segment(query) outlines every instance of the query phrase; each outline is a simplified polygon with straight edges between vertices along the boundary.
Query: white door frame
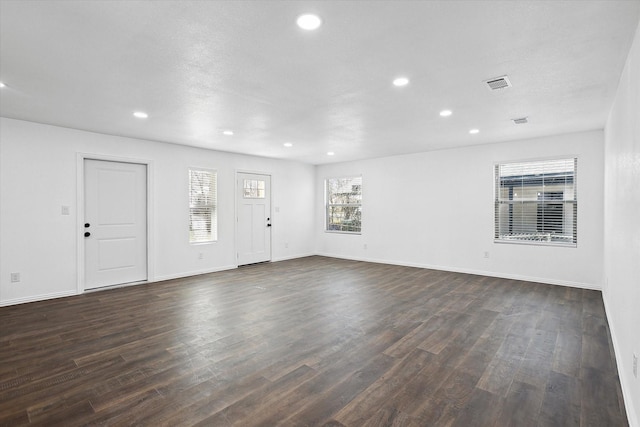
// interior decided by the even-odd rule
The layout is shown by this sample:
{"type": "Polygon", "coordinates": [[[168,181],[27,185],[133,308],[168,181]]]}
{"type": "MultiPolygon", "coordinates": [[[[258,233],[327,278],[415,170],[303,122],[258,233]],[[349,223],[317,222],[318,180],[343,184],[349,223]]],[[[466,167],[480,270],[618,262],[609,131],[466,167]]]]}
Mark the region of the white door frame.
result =
{"type": "Polygon", "coordinates": [[[82,294],[85,290],[85,259],[84,218],[85,188],[84,184],[85,170],[85,160],[93,160],[140,164],[146,165],[147,174],[146,178],[147,182],[147,219],[147,281],[129,283],[125,285],[152,282],[154,278],[153,250],[154,246],[153,241],[153,209],[154,203],[153,192],[153,162],[147,159],[129,158],[107,155],[88,153],[77,153],[77,183],[76,206],[76,223],[77,243],[76,247],[77,257],[77,285],[76,294],[82,294]]]}
{"type": "MultiPolygon", "coordinates": [[[[235,257],[234,257],[236,269],[238,266],[238,235],[239,237],[238,228],[238,199],[239,195],[238,176],[240,174],[250,174],[265,175],[270,177],[269,207],[270,207],[269,217],[273,223],[272,207],[273,195],[272,197],[274,187],[273,182],[273,176],[271,172],[241,169],[236,169],[234,175],[234,243],[234,251],[235,257]]],[[[273,261],[273,228],[270,227],[271,238],[269,244],[270,257],[269,261],[273,261]]]]}

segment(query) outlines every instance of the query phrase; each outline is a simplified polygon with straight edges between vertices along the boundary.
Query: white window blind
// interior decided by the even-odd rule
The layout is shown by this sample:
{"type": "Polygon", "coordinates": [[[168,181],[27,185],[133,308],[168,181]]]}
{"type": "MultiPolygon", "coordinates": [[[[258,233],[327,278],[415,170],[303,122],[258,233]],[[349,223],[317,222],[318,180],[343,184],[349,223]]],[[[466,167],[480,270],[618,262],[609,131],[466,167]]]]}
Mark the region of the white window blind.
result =
{"type": "Polygon", "coordinates": [[[495,224],[494,237],[497,242],[518,242],[552,244],[575,246],[577,242],[577,158],[561,159],[503,164],[495,165],[495,224]]]}
{"type": "Polygon", "coordinates": [[[189,239],[190,243],[198,243],[209,242],[217,240],[217,175],[215,171],[189,169],[189,239]]]}
{"type": "Polygon", "coordinates": [[[325,181],[326,193],[326,231],[334,232],[361,233],[362,199],[362,177],[345,177],[343,178],[330,178],[325,181]]]}

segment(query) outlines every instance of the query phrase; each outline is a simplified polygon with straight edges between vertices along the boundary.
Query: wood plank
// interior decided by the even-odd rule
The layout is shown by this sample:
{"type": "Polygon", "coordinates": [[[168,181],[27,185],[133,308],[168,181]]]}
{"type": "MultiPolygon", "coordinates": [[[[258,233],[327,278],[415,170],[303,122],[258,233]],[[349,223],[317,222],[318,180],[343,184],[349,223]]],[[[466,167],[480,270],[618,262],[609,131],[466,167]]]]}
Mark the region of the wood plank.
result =
{"type": "Polygon", "coordinates": [[[263,426],[286,425],[352,426],[495,425],[627,425],[610,335],[600,292],[440,271],[335,259],[315,256],[204,275],[0,308],[0,425],[144,425],[163,426],[222,425],[263,426]]]}
{"type": "Polygon", "coordinates": [[[441,385],[419,409],[412,412],[411,414],[428,425],[449,425],[455,421],[463,409],[467,407],[470,400],[474,393],[479,377],[462,371],[454,370],[446,379],[444,383],[441,385]]]}
{"type": "MultiPolygon", "coordinates": [[[[250,419],[253,413],[261,413],[278,404],[282,397],[317,374],[317,372],[305,365],[303,365],[274,382],[270,383],[230,405],[220,412],[221,416],[232,424],[237,423],[239,424],[246,423],[246,419],[250,419]]],[[[200,422],[206,425],[208,421],[212,421],[213,417],[200,422]]],[[[219,418],[218,413],[214,417],[219,418]]],[[[212,423],[209,425],[216,425],[212,423]]]]}
{"type": "Polygon", "coordinates": [[[518,381],[514,381],[511,386],[503,403],[501,406],[501,410],[497,420],[496,425],[507,427],[529,427],[537,425],[544,396],[544,390],[537,386],[518,381]]]}
{"type": "MultiPolygon", "coordinates": [[[[434,362],[435,356],[428,352],[416,348],[412,352],[392,366],[388,371],[350,402],[346,405],[335,415],[335,419],[346,425],[358,425],[371,418],[371,414],[376,413],[379,408],[390,399],[394,398],[410,380],[428,364],[434,362]]],[[[395,419],[396,410],[392,409],[384,415],[395,419]]]]}
{"type": "Polygon", "coordinates": [[[623,427],[628,425],[625,414],[621,412],[618,400],[618,396],[615,378],[605,372],[589,367],[582,367],[580,378],[582,382],[581,390],[580,419],[581,425],[588,426],[621,426],[623,427]]]}
{"type": "Polygon", "coordinates": [[[501,346],[478,382],[478,387],[482,389],[504,397],[507,393],[515,375],[519,368],[529,343],[532,337],[525,335],[516,335],[509,333],[504,339],[501,346]]]}
{"type": "Polygon", "coordinates": [[[316,395],[314,399],[298,411],[283,421],[282,425],[296,426],[305,425],[320,425],[332,418],[337,412],[373,383],[378,378],[392,366],[394,359],[381,353],[374,357],[364,366],[333,387],[322,394],[316,395]]]}
{"type": "Polygon", "coordinates": [[[502,403],[499,397],[491,393],[475,387],[467,404],[460,410],[460,414],[457,416],[452,424],[452,427],[483,426],[494,426],[492,425],[503,426],[497,422],[497,417],[502,403]]]}
{"type": "Polygon", "coordinates": [[[580,426],[580,412],[581,400],[580,383],[577,377],[553,371],[549,375],[549,380],[546,387],[538,425],[551,427],[559,425],[566,426],[580,426]]]}
{"type": "Polygon", "coordinates": [[[422,427],[424,424],[419,420],[393,408],[389,409],[385,408],[377,411],[366,421],[362,424],[348,424],[351,425],[361,425],[364,427],[422,427]]]}
{"type": "Polygon", "coordinates": [[[555,372],[561,373],[575,378],[579,377],[582,364],[582,333],[576,330],[568,329],[558,331],[555,350],[553,357],[552,368],[555,372]]]}

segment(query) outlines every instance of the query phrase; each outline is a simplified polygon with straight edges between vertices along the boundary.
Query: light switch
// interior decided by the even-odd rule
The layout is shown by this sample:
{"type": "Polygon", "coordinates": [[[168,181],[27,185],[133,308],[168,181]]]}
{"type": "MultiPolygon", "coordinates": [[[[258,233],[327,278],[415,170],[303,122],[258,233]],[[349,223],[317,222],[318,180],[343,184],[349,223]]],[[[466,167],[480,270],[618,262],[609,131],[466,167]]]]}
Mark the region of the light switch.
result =
{"type": "Polygon", "coordinates": [[[63,205],[61,208],[61,214],[64,215],[70,215],[70,207],[68,206],[63,205]]]}

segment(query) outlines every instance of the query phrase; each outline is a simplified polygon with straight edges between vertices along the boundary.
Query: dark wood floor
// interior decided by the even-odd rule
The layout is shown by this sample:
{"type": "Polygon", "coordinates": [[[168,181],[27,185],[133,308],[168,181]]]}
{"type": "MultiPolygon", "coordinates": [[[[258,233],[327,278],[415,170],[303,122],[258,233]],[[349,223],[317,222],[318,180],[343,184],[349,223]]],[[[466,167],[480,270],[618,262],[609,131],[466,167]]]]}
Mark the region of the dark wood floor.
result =
{"type": "Polygon", "coordinates": [[[177,280],[92,293],[75,297],[0,308],[0,425],[55,425],[354,426],[627,426],[607,321],[600,292],[421,269],[312,257],[177,280]]]}

